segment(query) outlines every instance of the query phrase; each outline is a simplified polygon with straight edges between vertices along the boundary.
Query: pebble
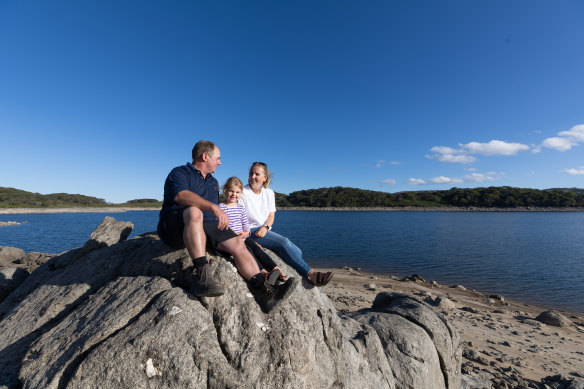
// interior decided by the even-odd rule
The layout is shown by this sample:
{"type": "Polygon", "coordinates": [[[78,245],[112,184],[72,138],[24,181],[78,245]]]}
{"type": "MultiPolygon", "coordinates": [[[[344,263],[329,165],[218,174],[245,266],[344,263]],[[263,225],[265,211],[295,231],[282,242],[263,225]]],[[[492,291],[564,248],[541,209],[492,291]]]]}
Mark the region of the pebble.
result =
{"type": "Polygon", "coordinates": [[[169,312],[169,315],[173,316],[178,314],[179,313],[183,311],[178,307],[176,306],[173,306],[169,312]]]}
{"type": "Polygon", "coordinates": [[[158,375],[159,376],[163,375],[162,374],[153,364],[152,358],[149,358],[146,363],[146,373],[148,378],[152,378],[158,375]]]}

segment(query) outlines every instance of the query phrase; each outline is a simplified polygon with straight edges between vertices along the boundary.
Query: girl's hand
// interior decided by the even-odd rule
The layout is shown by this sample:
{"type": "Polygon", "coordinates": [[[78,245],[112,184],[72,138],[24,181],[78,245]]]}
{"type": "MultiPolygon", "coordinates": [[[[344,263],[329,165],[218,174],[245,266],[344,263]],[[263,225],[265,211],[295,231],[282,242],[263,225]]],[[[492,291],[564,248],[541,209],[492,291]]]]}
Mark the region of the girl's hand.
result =
{"type": "Polygon", "coordinates": [[[244,241],[250,234],[250,231],[243,231],[237,234],[240,236],[244,241]]]}

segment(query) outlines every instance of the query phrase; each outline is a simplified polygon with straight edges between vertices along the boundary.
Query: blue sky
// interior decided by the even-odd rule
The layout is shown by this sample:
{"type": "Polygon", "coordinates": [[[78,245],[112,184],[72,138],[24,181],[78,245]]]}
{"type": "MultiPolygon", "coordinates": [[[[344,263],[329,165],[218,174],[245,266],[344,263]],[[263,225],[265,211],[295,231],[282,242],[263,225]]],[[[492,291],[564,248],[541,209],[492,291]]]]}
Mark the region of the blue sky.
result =
{"type": "Polygon", "coordinates": [[[554,187],[584,187],[584,1],[338,1],[22,1],[8,0],[0,2],[0,185],[41,193],[79,193],[118,202],[139,198],[162,198],[163,182],[171,168],[189,162],[191,150],[197,139],[213,140],[221,149],[223,165],[214,174],[221,183],[234,174],[245,180],[250,162],[265,161],[274,173],[272,189],[284,193],[313,188],[343,186],[390,192],[502,185],[543,189],[554,187]]]}

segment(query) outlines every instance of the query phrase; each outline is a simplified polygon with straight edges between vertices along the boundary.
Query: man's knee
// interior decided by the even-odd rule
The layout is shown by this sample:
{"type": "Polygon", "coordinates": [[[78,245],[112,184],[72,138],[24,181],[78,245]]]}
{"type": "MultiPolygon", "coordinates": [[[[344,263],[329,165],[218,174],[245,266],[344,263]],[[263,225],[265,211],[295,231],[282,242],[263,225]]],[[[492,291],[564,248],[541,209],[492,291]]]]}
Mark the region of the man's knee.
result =
{"type": "Polygon", "coordinates": [[[198,208],[194,207],[186,207],[183,213],[183,217],[185,225],[192,223],[198,223],[202,224],[203,220],[203,215],[202,211],[198,208]]]}
{"type": "Polygon", "coordinates": [[[235,256],[239,256],[243,253],[249,253],[245,244],[243,240],[238,236],[227,240],[219,244],[219,249],[226,251],[235,256]]]}

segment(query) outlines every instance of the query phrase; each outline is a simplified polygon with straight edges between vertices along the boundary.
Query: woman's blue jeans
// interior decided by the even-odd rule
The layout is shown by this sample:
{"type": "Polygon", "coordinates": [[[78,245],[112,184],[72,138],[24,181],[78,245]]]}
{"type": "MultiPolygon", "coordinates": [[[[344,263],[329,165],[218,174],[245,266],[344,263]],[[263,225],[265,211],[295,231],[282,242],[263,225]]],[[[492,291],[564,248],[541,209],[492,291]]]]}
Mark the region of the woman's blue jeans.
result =
{"type": "Polygon", "coordinates": [[[272,231],[267,231],[267,234],[262,238],[255,236],[255,232],[259,228],[254,228],[250,230],[251,234],[250,237],[263,247],[271,250],[278,254],[285,262],[297,271],[303,276],[307,276],[311,269],[311,268],[303,259],[301,250],[287,238],[272,231]]]}

